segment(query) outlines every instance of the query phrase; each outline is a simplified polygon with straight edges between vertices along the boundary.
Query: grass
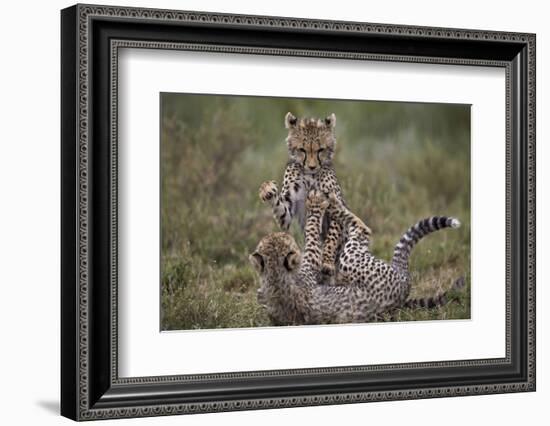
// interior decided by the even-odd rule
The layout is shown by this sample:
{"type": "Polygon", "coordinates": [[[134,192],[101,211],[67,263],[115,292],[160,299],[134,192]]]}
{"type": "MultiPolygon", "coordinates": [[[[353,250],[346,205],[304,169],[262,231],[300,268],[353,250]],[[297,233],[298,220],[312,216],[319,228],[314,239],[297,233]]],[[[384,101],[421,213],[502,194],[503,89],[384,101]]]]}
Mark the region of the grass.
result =
{"type": "MultiPolygon", "coordinates": [[[[259,185],[265,180],[276,179],[280,184],[286,159],[285,132],[282,119],[288,110],[298,115],[323,116],[335,111],[337,118],[337,146],[335,168],[347,202],[352,211],[364,219],[373,231],[372,251],[378,257],[389,260],[395,244],[403,232],[416,221],[430,215],[451,215],[460,219],[462,227],[456,230],[445,230],[426,237],[414,250],[410,264],[413,280],[412,297],[425,297],[450,287],[459,276],[466,276],[466,288],[453,294],[452,301],[442,307],[431,309],[401,309],[393,320],[403,321],[470,318],[470,181],[469,110],[467,106],[238,97],[172,94],[162,94],[161,155],[161,237],[162,301],[161,326],[163,330],[251,327],[271,325],[264,311],[256,302],[257,278],[248,263],[248,255],[264,235],[277,230],[269,208],[260,202],[257,195],[259,185]]],[[[295,223],[291,230],[297,241],[304,241],[295,223]]]]}

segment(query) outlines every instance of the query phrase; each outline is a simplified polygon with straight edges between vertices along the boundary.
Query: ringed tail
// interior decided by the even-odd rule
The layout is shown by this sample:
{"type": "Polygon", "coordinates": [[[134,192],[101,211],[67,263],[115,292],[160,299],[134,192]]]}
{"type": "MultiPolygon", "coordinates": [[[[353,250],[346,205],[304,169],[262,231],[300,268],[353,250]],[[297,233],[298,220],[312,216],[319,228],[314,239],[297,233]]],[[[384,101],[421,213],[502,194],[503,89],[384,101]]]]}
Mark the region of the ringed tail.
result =
{"type": "Polygon", "coordinates": [[[460,276],[453,284],[449,289],[434,296],[422,298],[408,299],[403,306],[407,308],[416,308],[420,307],[427,308],[431,308],[445,305],[448,301],[448,297],[449,293],[453,291],[457,291],[465,287],[465,278],[460,276]]]}
{"type": "Polygon", "coordinates": [[[460,227],[460,223],[458,219],[452,217],[438,216],[434,216],[421,220],[405,232],[395,247],[391,265],[396,269],[403,272],[408,272],[409,257],[413,248],[422,238],[431,233],[444,228],[456,228],[460,227]]]}

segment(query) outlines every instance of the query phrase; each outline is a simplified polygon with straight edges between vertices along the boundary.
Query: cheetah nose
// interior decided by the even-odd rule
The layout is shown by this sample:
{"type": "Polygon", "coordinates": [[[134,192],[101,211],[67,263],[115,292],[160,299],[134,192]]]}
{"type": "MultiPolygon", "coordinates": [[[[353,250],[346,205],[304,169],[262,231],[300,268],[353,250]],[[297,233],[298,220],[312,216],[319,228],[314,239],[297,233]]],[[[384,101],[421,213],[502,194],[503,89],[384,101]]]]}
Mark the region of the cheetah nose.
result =
{"type": "Polygon", "coordinates": [[[316,165],[310,165],[307,167],[311,170],[312,170],[316,169],[316,165]]]}

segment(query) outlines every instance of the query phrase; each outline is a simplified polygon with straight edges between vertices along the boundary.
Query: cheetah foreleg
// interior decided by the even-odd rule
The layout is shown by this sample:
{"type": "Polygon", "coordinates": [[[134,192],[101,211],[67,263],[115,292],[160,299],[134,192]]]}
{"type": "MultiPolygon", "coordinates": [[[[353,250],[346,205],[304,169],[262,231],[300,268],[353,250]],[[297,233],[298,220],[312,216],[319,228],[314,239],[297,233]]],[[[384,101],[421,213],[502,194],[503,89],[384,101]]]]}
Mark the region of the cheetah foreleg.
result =
{"type": "Polygon", "coordinates": [[[306,201],[306,217],[305,234],[305,246],[302,261],[302,268],[311,270],[316,273],[321,271],[322,251],[321,230],[322,220],[329,203],[325,196],[320,191],[311,191],[306,201]]]}
{"type": "Polygon", "coordinates": [[[336,256],[339,245],[341,241],[342,232],[342,228],[339,222],[335,220],[331,220],[328,228],[326,237],[324,242],[321,272],[325,275],[329,276],[333,276],[335,273],[336,256]]]}

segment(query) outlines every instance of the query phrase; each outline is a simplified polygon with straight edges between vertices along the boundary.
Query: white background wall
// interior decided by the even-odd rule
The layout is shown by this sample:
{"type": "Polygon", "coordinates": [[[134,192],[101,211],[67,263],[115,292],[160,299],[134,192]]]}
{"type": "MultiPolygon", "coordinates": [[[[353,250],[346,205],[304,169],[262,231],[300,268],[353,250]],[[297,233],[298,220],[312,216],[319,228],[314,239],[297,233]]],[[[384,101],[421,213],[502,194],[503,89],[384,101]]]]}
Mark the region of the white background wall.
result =
{"type": "MultiPolygon", "coordinates": [[[[2,424],[68,424],[68,420],[58,416],[59,392],[59,203],[59,124],[59,62],[59,10],[72,4],[61,0],[12,2],[2,4],[0,86],[0,328],[0,418],[2,424]]],[[[454,425],[475,424],[482,421],[497,425],[548,424],[550,393],[549,343],[550,318],[545,308],[550,301],[548,288],[550,249],[544,239],[550,237],[548,221],[550,204],[547,188],[550,184],[548,137],[550,126],[545,118],[550,114],[548,79],[550,75],[550,30],[543,1],[407,1],[366,2],[345,0],[331,2],[288,0],[266,2],[238,0],[210,0],[112,1],[104,0],[104,4],[242,13],[435,26],[533,32],[537,33],[537,83],[538,243],[538,333],[538,389],[535,393],[320,407],[147,419],[119,420],[120,424],[174,424],[207,425],[223,423],[244,425],[317,423],[322,424],[345,424],[354,422],[391,424],[454,425]]]]}

